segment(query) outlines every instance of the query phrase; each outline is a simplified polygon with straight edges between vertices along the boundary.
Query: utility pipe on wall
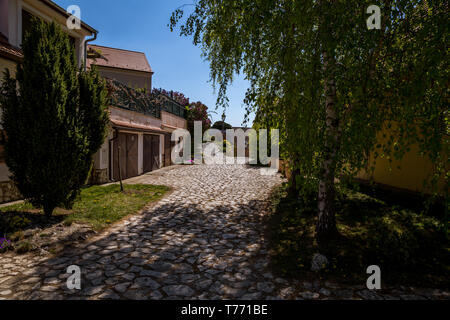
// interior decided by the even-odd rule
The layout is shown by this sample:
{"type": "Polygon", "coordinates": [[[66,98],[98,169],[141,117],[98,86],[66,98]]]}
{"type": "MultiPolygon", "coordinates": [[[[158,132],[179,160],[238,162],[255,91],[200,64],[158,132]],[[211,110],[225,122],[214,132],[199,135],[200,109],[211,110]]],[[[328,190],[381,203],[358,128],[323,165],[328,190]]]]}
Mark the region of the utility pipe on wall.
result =
{"type": "Polygon", "coordinates": [[[98,33],[96,32],[94,32],[94,37],[90,39],[86,39],[84,45],[84,71],[88,70],[87,69],[87,46],[88,42],[96,41],[98,33]]]}

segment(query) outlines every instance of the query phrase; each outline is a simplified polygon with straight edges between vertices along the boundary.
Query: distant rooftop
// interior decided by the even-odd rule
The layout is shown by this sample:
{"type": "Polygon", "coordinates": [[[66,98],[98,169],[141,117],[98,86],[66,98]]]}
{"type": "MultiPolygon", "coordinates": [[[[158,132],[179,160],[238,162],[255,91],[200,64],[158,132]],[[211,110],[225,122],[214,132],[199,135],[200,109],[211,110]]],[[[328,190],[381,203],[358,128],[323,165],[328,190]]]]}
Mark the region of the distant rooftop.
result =
{"type": "Polygon", "coordinates": [[[145,53],[133,51],[102,46],[96,45],[88,45],[88,53],[87,66],[93,65],[116,68],[138,71],[152,73],[154,72],[151,68],[145,55],[145,53]]]}

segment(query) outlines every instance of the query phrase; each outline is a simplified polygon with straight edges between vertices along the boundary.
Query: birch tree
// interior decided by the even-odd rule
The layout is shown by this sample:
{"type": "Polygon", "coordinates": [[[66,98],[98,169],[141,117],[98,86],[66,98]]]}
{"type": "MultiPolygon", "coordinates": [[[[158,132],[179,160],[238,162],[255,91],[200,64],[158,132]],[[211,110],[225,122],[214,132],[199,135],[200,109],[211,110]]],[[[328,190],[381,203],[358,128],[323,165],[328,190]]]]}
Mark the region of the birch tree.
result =
{"type": "Polygon", "coordinates": [[[251,84],[245,99],[248,112],[256,112],[258,125],[281,129],[280,147],[285,158],[290,160],[292,174],[291,189],[300,196],[307,196],[313,189],[318,195],[317,235],[319,239],[327,238],[336,232],[335,211],[336,178],[352,177],[363,168],[374,169],[374,164],[369,162],[369,156],[401,159],[413,144],[419,144],[421,153],[429,157],[435,168],[434,181],[444,176],[448,187],[449,124],[448,109],[448,3],[441,1],[382,0],[377,2],[379,10],[373,10],[374,1],[354,0],[339,1],[319,0],[198,0],[194,6],[184,6],[173,12],[170,23],[171,30],[180,25],[180,35],[193,37],[193,43],[201,47],[204,56],[210,63],[212,81],[218,93],[218,105],[227,106],[227,88],[237,74],[244,74],[251,84]],[[384,142],[380,143],[378,136],[387,127],[389,133],[384,142]]]}

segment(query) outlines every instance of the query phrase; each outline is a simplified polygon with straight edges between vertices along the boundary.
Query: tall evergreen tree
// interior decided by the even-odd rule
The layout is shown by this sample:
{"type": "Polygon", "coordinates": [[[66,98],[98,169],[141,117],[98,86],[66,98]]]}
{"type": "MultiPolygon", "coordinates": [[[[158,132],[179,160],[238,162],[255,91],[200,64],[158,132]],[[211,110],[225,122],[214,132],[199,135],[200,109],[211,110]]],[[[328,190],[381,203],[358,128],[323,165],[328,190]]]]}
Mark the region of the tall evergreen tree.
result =
{"type": "Polygon", "coordinates": [[[17,68],[17,79],[12,78],[6,71],[2,87],[1,105],[3,110],[2,124],[7,136],[7,141],[5,146],[6,162],[11,173],[11,177],[24,197],[37,207],[42,207],[47,216],[51,216],[57,206],[71,207],[83,184],[85,184],[91,169],[93,155],[99,149],[105,138],[108,116],[106,109],[106,91],[103,82],[95,71],[83,72],[77,66],[74,49],[71,45],[68,37],[56,23],[47,23],[39,19],[34,19],[30,30],[25,36],[23,43],[24,60],[17,68]]]}

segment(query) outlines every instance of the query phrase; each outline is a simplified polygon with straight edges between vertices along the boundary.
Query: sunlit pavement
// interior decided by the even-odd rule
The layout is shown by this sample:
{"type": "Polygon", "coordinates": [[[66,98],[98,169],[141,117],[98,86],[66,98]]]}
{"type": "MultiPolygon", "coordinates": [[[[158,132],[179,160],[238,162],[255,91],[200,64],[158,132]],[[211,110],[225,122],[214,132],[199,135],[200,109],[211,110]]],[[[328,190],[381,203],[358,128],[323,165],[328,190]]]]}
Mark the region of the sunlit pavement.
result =
{"type": "Polygon", "coordinates": [[[267,199],[272,188],[283,181],[280,175],[262,175],[259,168],[242,165],[188,165],[166,169],[129,180],[125,183],[142,183],[168,185],[174,189],[171,193],[155,205],[107,230],[102,234],[56,256],[42,255],[31,253],[25,255],[3,254],[0,260],[0,298],[9,299],[243,299],[419,299],[449,298],[448,293],[433,289],[423,290],[407,288],[377,292],[367,290],[363,285],[354,287],[341,287],[335,283],[324,282],[290,281],[276,277],[270,272],[264,225],[261,218],[267,214],[267,199]],[[79,266],[82,274],[81,290],[67,289],[67,268],[72,265],[79,266]]]}

